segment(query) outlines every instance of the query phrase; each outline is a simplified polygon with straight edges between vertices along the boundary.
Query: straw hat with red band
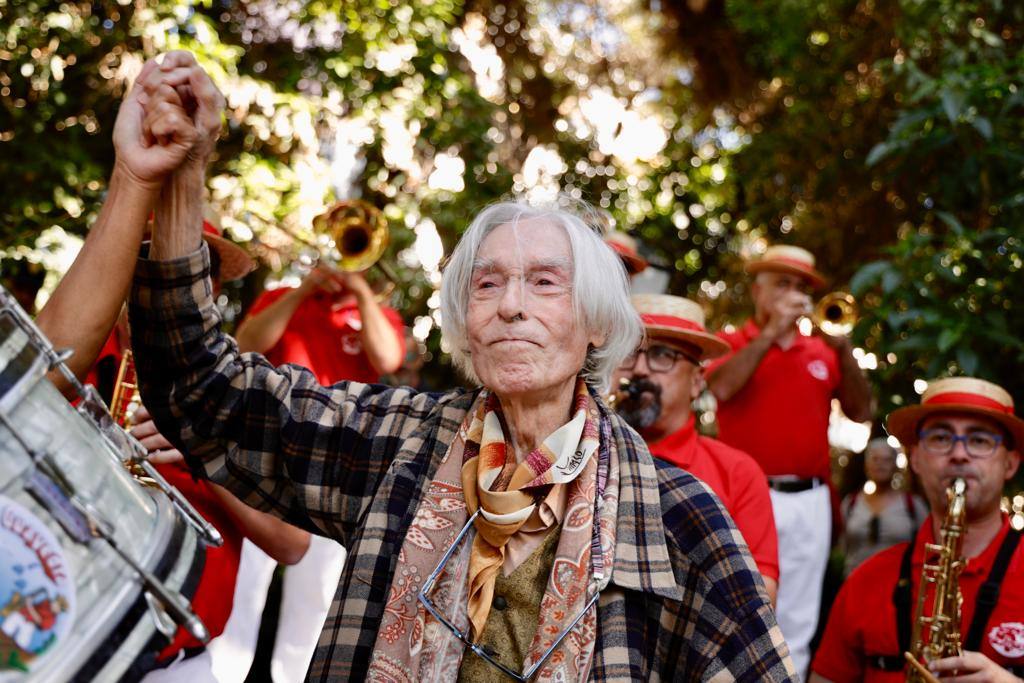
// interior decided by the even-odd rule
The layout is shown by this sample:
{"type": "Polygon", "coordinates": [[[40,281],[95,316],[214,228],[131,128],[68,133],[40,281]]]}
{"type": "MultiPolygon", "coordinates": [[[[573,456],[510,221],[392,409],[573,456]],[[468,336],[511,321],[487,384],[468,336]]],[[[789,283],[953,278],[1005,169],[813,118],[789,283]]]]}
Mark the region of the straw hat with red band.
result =
{"type": "Polygon", "coordinates": [[[731,349],[728,344],[706,330],[704,313],[700,305],[691,300],[677,296],[656,294],[639,294],[632,297],[633,305],[639,313],[649,336],[653,337],[677,339],[697,347],[701,350],[700,360],[705,360],[723,355],[731,349]]]}
{"type": "Polygon", "coordinates": [[[1024,422],[1014,414],[1014,405],[1011,395],[1001,387],[985,380],[973,378],[949,378],[930,382],[920,404],[899,409],[888,415],[886,429],[903,444],[916,443],[921,422],[927,416],[939,413],[949,413],[979,415],[996,421],[1013,437],[1013,447],[1019,447],[1024,441],[1024,422]]]}
{"type": "Polygon", "coordinates": [[[747,262],[745,269],[749,274],[756,274],[760,272],[779,272],[797,275],[804,278],[816,289],[822,289],[826,283],[826,277],[815,269],[815,258],[812,253],[800,247],[781,245],[777,245],[768,248],[760,259],[747,262]]]}
{"type": "Polygon", "coordinates": [[[204,205],[203,237],[210,247],[217,251],[221,261],[220,272],[220,281],[225,282],[238,279],[245,276],[255,268],[256,264],[253,258],[240,246],[224,238],[219,217],[208,205],[204,205]]]}
{"type": "Polygon", "coordinates": [[[636,240],[628,234],[617,231],[611,231],[605,237],[605,241],[613,250],[617,252],[622,259],[628,273],[632,275],[638,274],[648,267],[648,262],[639,255],[636,240]]]}

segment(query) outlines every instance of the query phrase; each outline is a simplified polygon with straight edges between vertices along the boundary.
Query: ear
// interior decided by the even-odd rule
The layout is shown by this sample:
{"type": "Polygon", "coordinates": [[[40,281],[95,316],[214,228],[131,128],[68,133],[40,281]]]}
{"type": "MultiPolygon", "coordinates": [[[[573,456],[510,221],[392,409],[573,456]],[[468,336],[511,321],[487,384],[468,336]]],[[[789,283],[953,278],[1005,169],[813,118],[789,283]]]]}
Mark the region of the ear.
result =
{"type": "Polygon", "coordinates": [[[690,395],[691,401],[695,401],[699,397],[706,387],[706,382],[704,376],[704,371],[703,367],[697,367],[693,373],[691,379],[691,388],[690,395]]]}
{"type": "Polygon", "coordinates": [[[918,454],[918,444],[914,444],[906,448],[906,450],[908,455],[909,467],[914,474],[920,476],[920,472],[918,462],[919,457],[918,454]]]}
{"type": "Polygon", "coordinates": [[[1004,481],[1007,481],[1015,476],[1020,464],[1020,454],[1018,450],[1015,449],[1007,452],[1007,466],[1004,477],[1004,481]]]}

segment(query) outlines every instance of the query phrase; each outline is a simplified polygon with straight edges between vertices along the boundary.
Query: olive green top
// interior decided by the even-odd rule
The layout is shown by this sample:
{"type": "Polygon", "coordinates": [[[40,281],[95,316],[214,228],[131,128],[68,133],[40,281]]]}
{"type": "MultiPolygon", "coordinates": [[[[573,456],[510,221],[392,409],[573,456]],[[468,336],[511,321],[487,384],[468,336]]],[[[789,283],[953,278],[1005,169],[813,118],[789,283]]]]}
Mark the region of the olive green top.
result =
{"type": "MultiPolygon", "coordinates": [[[[538,548],[507,577],[500,571],[495,583],[494,597],[480,643],[493,652],[492,657],[514,671],[522,672],[524,660],[538,628],[540,607],[554,561],[561,529],[561,524],[552,529],[538,548]]],[[[459,683],[508,683],[509,677],[467,648],[462,659],[458,679],[459,683]]]]}

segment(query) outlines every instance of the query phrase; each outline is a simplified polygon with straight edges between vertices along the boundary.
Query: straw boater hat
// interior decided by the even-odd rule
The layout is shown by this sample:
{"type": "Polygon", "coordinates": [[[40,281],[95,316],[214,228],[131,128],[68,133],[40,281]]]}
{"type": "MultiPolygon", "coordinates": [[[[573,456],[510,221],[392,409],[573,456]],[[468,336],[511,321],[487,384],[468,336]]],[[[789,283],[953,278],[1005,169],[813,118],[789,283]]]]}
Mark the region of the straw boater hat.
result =
{"type": "Polygon", "coordinates": [[[605,241],[613,250],[617,252],[622,259],[627,271],[631,276],[640,273],[648,267],[648,262],[639,255],[637,245],[637,241],[631,236],[625,233],[617,231],[610,231],[605,237],[605,241]]]}
{"type": "Polygon", "coordinates": [[[816,290],[823,288],[827,279],[815,269],[815,258],[812,253],[800,247],[781,245],[777,245],[768,248],[759,259],[747,262],[745,269],[749,274],[756,274],[760,272],[779,272],[793,274],[804,278],[811,283],[816,290]]]}
{"type": "Polygon", "coordinates": [[[632,296],[632,302],[639,313],[649,335],[653,337],[677,339],[698,347],[701,351],[700,360],[705,360],[723,355],[731,349],[728,344],[706,330],[704,313],[700,305],[691,300],[677,296],[656,294],[640,294],[632,296]]]}
{"type": "Polygon", "coordinates": [[[1019,447],[1024,441],[1024,422],[1014,414],[1014,404],[1011,396],[1001,386],[980,379],[963,377],[930,381],[919,405],[904,407],[893,412],[888,416],[886,428],[888,432],[904,444],[916,443],[918,428],[925,417],[937,413],[965,413],[987,417],[996,421],[1012,435],[1014,447],[1019,447]]]}
{"type": "Polygon", "coordinates": [[[255,268],[255,261],[242,247],[224,238],[219,216],[212,209],[209,205],[204,204],[203,237],[210,247],[216,250],[221,260],[220,281],[225,282],[238,279],[245,276],[255,268]]]}

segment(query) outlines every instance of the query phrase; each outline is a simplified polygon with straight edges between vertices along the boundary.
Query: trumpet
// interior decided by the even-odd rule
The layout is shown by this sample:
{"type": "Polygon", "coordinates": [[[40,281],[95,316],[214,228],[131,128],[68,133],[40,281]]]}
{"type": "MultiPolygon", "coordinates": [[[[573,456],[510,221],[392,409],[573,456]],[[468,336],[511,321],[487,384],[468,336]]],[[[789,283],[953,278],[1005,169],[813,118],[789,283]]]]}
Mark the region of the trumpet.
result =
{"type": "Polygon", "coordinates": [[[815,305],[809,317],[812,323],[826,335],[840,337],[848,336],[851,332],[859,319],[859,314],[856,300],[851,294],[841,291],[837,291],[828,294],[821,298],[815,305]]]}
{"type": "Polygon", "coordinates": [[[343,200],[335,203],[313,220],[312,227],[313,239],[308,239],[292,231],[280,226],[291,238],[315,251],[314,264],[326,266],[345,273],[363,272],[375,266],[383,272],[389,283],[377,295],[378,299],[387,298],[395,288],[397,277],[380,259],[388,245],[389,231],[386,219],[380,210],[368,202],[361,200],[343,200]]]}

